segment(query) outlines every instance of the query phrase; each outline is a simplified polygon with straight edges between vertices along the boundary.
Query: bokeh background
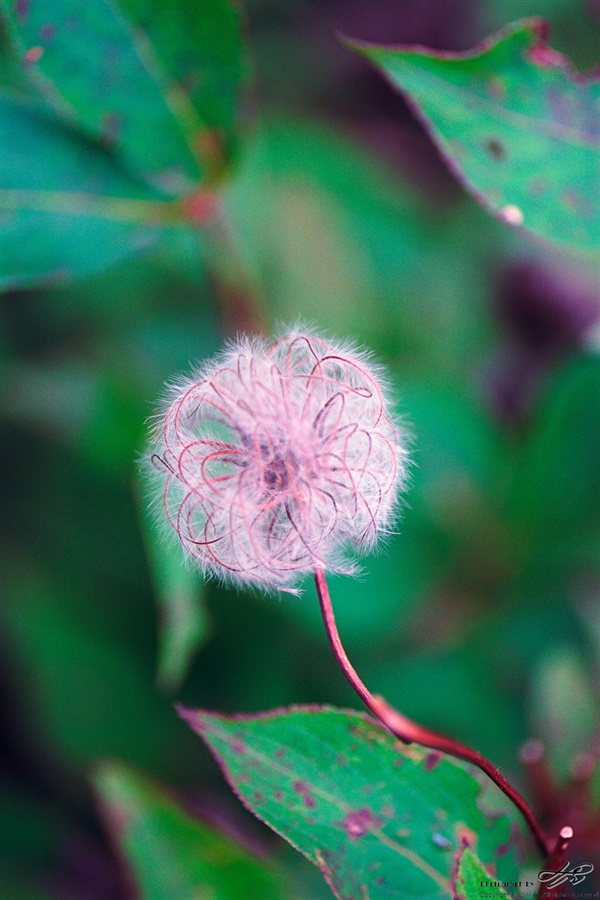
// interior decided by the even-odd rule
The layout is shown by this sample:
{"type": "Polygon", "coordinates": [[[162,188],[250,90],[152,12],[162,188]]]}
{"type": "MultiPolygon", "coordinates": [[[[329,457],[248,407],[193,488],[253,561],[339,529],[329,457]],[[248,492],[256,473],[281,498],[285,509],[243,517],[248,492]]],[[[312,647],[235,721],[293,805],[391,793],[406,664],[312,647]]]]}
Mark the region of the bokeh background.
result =
{"type": "MultiPolygon", "coordinates": [[[[255,77],[247,98],[247,130],[224,201],[236,258],[247,289],[224,287],[189,233],[153,246],[79,281],[7,293],[0,305],[2,522],[1,693],[1,896],[11,900],[124,900],[131,896],[121,861],[106,835],[90,786],[90,773],[101,759],[123,760],[180,791],[199,814],[281,864],[293,898],[330,896],[317,873],[251,818],[231,795],[207,751],[174,713],[173,701],[229,712],[263,710],[290,703],[316,702],[359,707],[330,655],[310,582],[301,597],[264,597],[205,584],[156,548],[137,474],[147,421],[165,380],[214,352],[240,328],[302,320],[370,347],[391,371],[398,410],[413,434],[413,472],[398,532],[364,565],[360,579],[332,578],[332,593],[347,650],[367,683],[413,718],[480,749],[532,796],[519,759],[519,746],[532,737],[544,739],[552,772],[563,785],[598,741],[600,430],[600,314],[597,267],[564,251],[530,241],[488,216],[456,182],[402,99],[370,67],[335,44],[334,31],[382,42],[415,42],[438,49],[466,50],[495,29],[524,15],[544,15],[553,25],[553,43],[583,69],[594,63],[600,36],[600,5],[588,0],[245,0],[255,77]]],[[[2,80],[12,90],[29,91],[4,41],[2,80]]],[[[592,846],[576,851],[589,862],[592,846]]]]}

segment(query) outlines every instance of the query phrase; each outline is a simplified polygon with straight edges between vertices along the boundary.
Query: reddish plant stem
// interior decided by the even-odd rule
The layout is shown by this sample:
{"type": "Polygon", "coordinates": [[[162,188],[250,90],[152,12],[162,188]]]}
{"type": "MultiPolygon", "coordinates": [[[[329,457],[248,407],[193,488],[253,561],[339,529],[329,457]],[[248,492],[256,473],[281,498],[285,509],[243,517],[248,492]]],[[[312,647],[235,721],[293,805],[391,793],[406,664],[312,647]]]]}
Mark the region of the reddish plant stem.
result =
{"type": "Polygon", "coordinates": [[[486,758],[470,748],[418,725],[393,708],[383,699],[372,694],[364,684],[350,662],[343,647],[337,628],[324,570],[316,569],[314,575],[324,624],[331,648],[342,671],[354,690],[371,712],[397,737],[404,743],[416,743],[459,758],[474,765],[487,775],[521,812],[544,858],[548,857],[552,849],[550,843],[527,802],[486,758]]]}
{"type": "MultiPolygon", "coordinates": [[[[573,837],[573,828],[566,826],[560,830],[559,836],[546,862],[546,868],[548,872],[559,873],[566,863],[566,852],[570,842],[573,837]]],[[[543,883],[540,887],[538,895],[538,900],[550,900],[557,896],[556,892],[560,887],[560,896],[563,898],[568,898],[573,896],[571,890],[562,883],[556,884],[556,889],[543,883]]]]}
{"type": "Polygon", "coordinates": [[[251,335],[267,333],[268,329],[263,318],[260,300],[257,291],[257,285],[249,276],[239,251],[236,238],[222,206],[219,204],[217,211],[208,228],[203,228],[203,239],[210,258],[210,268],[213,274],[213,285],[220,309],[224,329],[232,338],[241,331],[251,335]]]}

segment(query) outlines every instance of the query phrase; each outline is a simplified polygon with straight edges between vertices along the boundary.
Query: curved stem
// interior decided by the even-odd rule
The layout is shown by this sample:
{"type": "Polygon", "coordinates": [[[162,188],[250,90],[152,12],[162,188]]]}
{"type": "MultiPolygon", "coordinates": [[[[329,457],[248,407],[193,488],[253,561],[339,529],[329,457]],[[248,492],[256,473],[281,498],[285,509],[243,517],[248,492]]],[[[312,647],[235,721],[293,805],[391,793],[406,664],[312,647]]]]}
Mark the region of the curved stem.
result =
{"type": "Polygon", "coordinates": [[[526,801],[485,757],[468,747],[427,729],[413,722],[388,704],[385,700],[372,694],[364,684],[348,659],[339,636],[324,571],[316,568],[314,575],[316,587],[326,632],[334,654],[342,671],[354,690],[371,712],[397,737],[403,742],[408,744],[414,742],[461,759],[476,766],[487,775],[521,812],[542,854],[545,858],[551,853],[551,846],[534,813],[526,801]]]}

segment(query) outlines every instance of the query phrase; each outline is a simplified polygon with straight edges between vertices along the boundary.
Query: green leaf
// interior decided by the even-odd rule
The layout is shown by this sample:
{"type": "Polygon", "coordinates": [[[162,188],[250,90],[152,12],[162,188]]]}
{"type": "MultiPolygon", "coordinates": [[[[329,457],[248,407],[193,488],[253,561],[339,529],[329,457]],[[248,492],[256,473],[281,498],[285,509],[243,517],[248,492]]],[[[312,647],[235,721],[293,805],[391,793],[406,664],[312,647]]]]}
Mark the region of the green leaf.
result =
{"type": "Polygon", "coordinates": [[[587,540],[597,547],[600,533],[600,511],[597,500],[600,495],[600,356],[590,355],[571,361],[557,372],[545,393],[537,420],[517,462],[509,500],[509,519],[516,525],[518,544],[514,551],[520,555],[528,554],[546,567],[550,547],[554,556],[581,554],[587,540]]]}
{"type": "Polygon", "coordinates": [[[487,215],[470,197],[444,217],[423,202],[397,173],[375,164],[372,156],[338,133],[305,119],[268,119],[258,125],[232,178],[223,191],[223,208],[239,254],[269,313],[276,320],[291,321],[300,316],[335,334],[343,321],[345,331],[389,359],[401,359],[403,376],[415,366],[421,375],[425,364],[433,372],[444,371],[446,381],[459,378],[460,391],[464,394],[464,367],[472,362],[472,349],[488,340],[489,316],[480,299],[489,288],[490,259],[497,266],[508,245],[519,243],[518,236],[487,215]]]}
{"type": "Polygon", "coordinates": [[[23,62],[57,111],[68,120],[74,122],[88,135],[113,148],[129,167],[166,194],[172,196],[192,190],[202,174],[195,148],[201,123],[185,92],[163,72],[146,34],[131,27],[109,0],[53,0],[52,4],[44,0],[2,0],[10,32],[23,62]]]}
{"type": "Polygon", "coordinates": [[[507,23],[520,19],[538,16],[543,8],[543,17],[550,25],[553,43],[558,50],[567,54],[571,54],[576,66],[582,71],[598,64],[598,17],[589,3],[574,8],[572,0],[544,0],[543,6],[538,0],[490,0],[481,11],[480,27],[489,33],[500,30],[507,23]]]}
{"type": "Polygon", "coordinates": [[[141,526],[159,606],[160,620],[158,682],[163,689],[172,692],[179,687],[197,650],[208,634],[209,624],[207,611],[203,603],[203,584],[198,570],[190,568],[186,563],[181,546],[173,534],[165,533],[165,528],[159,525],[157,516],[144,499],[145,487],[140,484],[138,489],[141,526]]]}
{"type": "Polygon", "coordinates": [[[214,131],[212,137],[218,143],[223,140],[229,145],[236,128],[239,111],[239,93],[250,68],[244,34],[244,18],[241,6],[231,0],[204,0],[200,3],[191,3],[181,0],[119,0],[130,21],[147,33],[164,68],[188,94],[203,124],[214,131]]]}
{"type": "Polygon", "coordinates": [[[166,226],[177,224],[168,221],[169,207],[154,193],[120,171],[107,153],[45,113],[40,107],[4,95],[0,100],[0,144],[3,158],[0,170],[0,189],[2,240],[0,288],[6,289],[62,280],[95,271],[156,242],[166,226]]]}
{"type": "Polygon", "coordinates": [[[266,863],[261,862],[231,840],[186,813],[174,799],[152,782],[119,763],[106,763],[96,770],[94,781],[109,828],[130,866],[142,900],[165,900],[169,898],[206,898],[212,900],[237,900],[241,897],[281,900],[283,896],[277,878],[266,863]]]}
{"type": "MultiPolygon", "coordinates": [[[[151,660],[140,659],[139,649],[121,635],[119,639],[111,638],[94,606],[99,601],[96,597],[87,607],[83,605],[83,589],[71,597],[66,573],[60,589],[56,594],[51,583],[30,579],[26,564],[20,563],[18,582],[8,587],[6,600],[1,609],[0,624],[20,681],[24,687],[23,714],[35,727],[37,742],[51,758],[60,760],[61,765],[73,768],[82,767],[102,756],[122,756],[144,767],[165,767],[166,762],[182,767],[179,729],[168,702],[153,690],[151,660]],[[165,760],[165,746],[169,748],[170,760],[165,760]]],[[[138,612],[136,627],[142,631],[145,626],[138,612]]],[[[82,531],[80,518],[74,528],[82,531]]]]}
{"type": "Polygon", "coordinates": [[[413,48],[391,48],[345,40],[345,46],[369,59],[414,103],[449,164],[479,201],[505,222],[523,227],[540,236],[585,251],[596,250],[600,236],[600,204],[598,200],[599,130],[598,121],[599,82],[577,74],[569,60],[546,45],[547,25],[540,19],[518,21],[466,54],[441,54],[413,48]]]}
{"type": "Polygon", "coordinates": [[[406,747],[367,715],[325,707],[299,707],[260,715],[227,717],[202,711],[180,709],[181,714],[206,743],[219,762],[228,781],[247,807],[322,870],[335,895],[346,900],[368,896],[373,900],[390,897],[448,900],[457,854],[467,845],[474,847],[485,865],[494,865],[499,879],[517,880],[515,844],[519,831],[516,812],[489,781],[485,788],[463,763],[416,746],[406,747]]]}
{"type": "Polygon", "coordinates": [[[509,900],[508,894],[496,883],[496,879],[486,870],[477,857],[469,848],[465,848],[461,855],[456,878],[454,899],[459,900],[481,900],[482,896],[495,900],[509,900]]]}

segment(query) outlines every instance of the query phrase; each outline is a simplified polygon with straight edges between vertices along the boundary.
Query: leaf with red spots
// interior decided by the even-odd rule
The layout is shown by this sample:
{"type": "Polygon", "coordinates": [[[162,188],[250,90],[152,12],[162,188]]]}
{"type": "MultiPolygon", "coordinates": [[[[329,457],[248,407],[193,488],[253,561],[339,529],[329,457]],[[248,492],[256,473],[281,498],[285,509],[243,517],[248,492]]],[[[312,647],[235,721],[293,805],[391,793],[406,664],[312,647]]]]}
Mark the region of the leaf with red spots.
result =
{"type": "Polygon", "coordinates": [[[452,169],[481,203],[510,225],[520,226],[541,237],[585,251],[597,250],[600,237],[600,83],[596,76],[585,77],[576,72],[567,58],[547,46],[548,26],[540,19],[518,21],[471,51],[459,54],[437,53],[421,47],[386,47],[345,39],[345,46],[369,60],[406,96],[424,122],[452,169]]]}
{"type": "MultiPolygon", "coordinates": [[[[233,53],[235,72],[241,67],[237,57],[241,50],[239,17],[227,0],[212,0],[207,10],[205,3],[200,17],[206,38],[202,44],[193,40],[199,29],[191,32],[183,51],[191,72],[208,67],[207,105],[196,101],[203,85],[196,86],[194,103],[185,84],[177,80],[182,71],[183,61],[173,75],[168,66],[178,64],[167,53],[163,60],[158,50],[164,49],[159,22],[157,47],[151,41],[149,31],[140,26],[142,20],[147,27],[149,17],[135,4],[137,16],[129,21],[111,0],[51,0],[2,0],[9,32],[17,47],[23,65],[58,113],[91,137],[112,148],[129,169],[169,197],[189,193],[213,171],[216,138],[207,128],[224,58],[233,53]],[[217,30],[222,37],[213,47],[207,43],[217,30]]],[[[233,117],[233,103],[226,88],[229,69],[225,69],[222,84],[233,117]]],[[[212,113],[212,122],[219,125],[226,118],[220,107],[212,113]]],[[[157,11],[150,9],[150,24],[157,22],[157,11]]],[[[162,4],[163,12],[171,14],[173,3],[162,4]]],[[[180,45],[175,33],[170,42],[180,45]]]]}
{"type": "MultiPolygon", "coordinates": [[[[456,877],[453,883],[454,892],[453,897],[457,900],[480,900],[484,896],[493,900],[509,900],[509,896],[504,890],[496,877],[488,872],[477,857],[469,848],[465,847],[459,854],[456,877]]],[[[536,887],[535,883],[529,884],[530,891],[536,887]]]]}
{"type": "Polygon", "coordinates": [[[283,900],[284,894],[278,878],[268,863],[260,861],[232,840],[186,812],[174,798],[156,784],[119,763],[106,763],[96,770],[94,781],[104,819],[130,870],[130,876],[136,887],[135,895],[150,900],[205,898],[213,900],[236,900],[254,897],[264,900],[283,900]]]}
{"type": "Polygon", "coordinates": [[[336,896],[345,900],[383,900],[390,897],[446,900],[451,894],[458,855],[471,846],[488,870],[501,880],[517,881],[523,827],[514,809],[493,784],[461,762],[443,755],[434,755],[419,746],[405,746],[367,715],[326,707],[295,707],[258,715],[228,717],[207,712],[181,709],[181,715],[206,743],[219,762],[229,783],[245,805],[319,868],[336,896]]]}

